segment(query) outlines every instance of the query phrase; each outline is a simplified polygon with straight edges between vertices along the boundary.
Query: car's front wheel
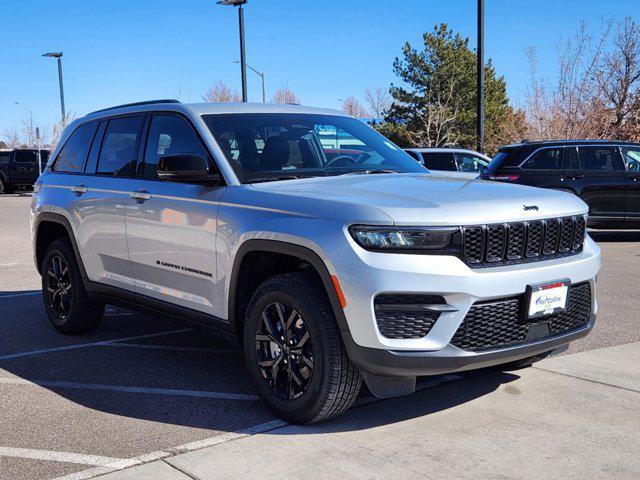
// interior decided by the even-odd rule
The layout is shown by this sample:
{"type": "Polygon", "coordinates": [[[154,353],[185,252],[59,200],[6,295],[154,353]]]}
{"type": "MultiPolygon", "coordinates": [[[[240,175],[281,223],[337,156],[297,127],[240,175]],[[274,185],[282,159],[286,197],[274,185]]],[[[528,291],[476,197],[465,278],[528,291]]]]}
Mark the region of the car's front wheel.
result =
{"type": "Polygon", "coordinates": [[[104,310],[104,304],[93,302],[89,299],[85,290],[77,260],[68,239],[58,239],[49,246],[45,254],[42,266],[42,291],[45,308],[49,319],[54,327],[62,333],[72,335],[86,333],[96,328],[103,316],[104,310]]]}
{"type": "Polygon", "coordinates": [[[275,276],[265,281],[256,291],[249,305],[244,327],[243,340],[246,363],[259,394],[271,410],[280,417],[294,423],[311,423],[326,419],[344,412],[353,404],[361,388],[362,379],[358,369],[350,362],[326,295],[312,275],[305,273],[288,273],[275,276]]]}

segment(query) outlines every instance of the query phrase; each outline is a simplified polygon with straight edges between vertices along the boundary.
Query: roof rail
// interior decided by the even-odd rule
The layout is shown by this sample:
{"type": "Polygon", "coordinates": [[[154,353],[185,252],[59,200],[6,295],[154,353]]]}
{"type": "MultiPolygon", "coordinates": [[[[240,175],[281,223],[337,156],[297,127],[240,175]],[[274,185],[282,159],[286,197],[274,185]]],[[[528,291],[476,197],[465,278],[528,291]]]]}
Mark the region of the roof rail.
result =
{"type": "Polygon", "coordinates": [[[106,108],[94,111],[88,114],[92,114],[111,110],[119,108],[148,105],[159,104],[171,103],[173,104],[178,103],[182,103],[178,100],[174,99],[160,99],[156,100],[152,100],[136,102],[119,105],[106,108]]]}

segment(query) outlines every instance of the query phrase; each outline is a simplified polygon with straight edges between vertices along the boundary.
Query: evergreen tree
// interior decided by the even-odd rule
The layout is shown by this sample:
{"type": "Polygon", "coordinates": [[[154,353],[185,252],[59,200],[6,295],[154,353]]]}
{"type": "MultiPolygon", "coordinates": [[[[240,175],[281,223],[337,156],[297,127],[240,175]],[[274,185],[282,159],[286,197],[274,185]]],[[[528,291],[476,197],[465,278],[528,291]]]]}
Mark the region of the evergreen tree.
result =
{"type": "MultiPolygon", "coordinates": [[[[417,50],[407,42],[403,48],[402,57],[395,59],[393,69],[400,80],[400,84],[392,84],[390,91],[393,101],[384,122],[376,126],[380,131],[402,146],[459,146],[473,148],[476,143],[476,53],[469,48],[469,39],[453,33],[444,23],[423,35],[424,48],[417,50]]],[[[504,77],[497,75],[490,59],[485,66],[485,149],[492,153],[499,145],[522,139],[525,130],[523,113],[514,110],[509,104],[504,77]]]]}

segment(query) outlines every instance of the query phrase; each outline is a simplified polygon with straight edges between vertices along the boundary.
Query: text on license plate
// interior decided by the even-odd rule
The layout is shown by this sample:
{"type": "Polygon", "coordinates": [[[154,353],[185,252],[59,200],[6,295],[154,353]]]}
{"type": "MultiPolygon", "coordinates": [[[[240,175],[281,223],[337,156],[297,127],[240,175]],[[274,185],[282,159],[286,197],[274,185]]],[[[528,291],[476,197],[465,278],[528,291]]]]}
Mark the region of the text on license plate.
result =
{"type": "Polygon", "coordinates": [[[533,287],[531,293],[529,306],[528,317],[533,318],[541,316],[553,314],[566,308],[568,289],[568,283],[562,282],[555,283],[533,287]]]}

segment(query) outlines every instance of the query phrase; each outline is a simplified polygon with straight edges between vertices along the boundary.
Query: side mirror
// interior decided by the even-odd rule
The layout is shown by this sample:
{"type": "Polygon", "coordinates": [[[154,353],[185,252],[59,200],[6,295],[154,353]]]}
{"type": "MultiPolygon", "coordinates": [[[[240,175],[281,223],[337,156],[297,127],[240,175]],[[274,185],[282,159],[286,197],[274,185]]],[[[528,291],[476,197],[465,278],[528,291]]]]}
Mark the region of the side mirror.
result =
{"type": "Polygon", "coordinates": [[[222,179],[220,175],[210,173],[209,162],[205,157],[195,154],[178,154],[165,156],[159,159],[157,170],[158,177],[162,180],[176,182],[197,184],[209,186],[221,185],[222,179]]]}

